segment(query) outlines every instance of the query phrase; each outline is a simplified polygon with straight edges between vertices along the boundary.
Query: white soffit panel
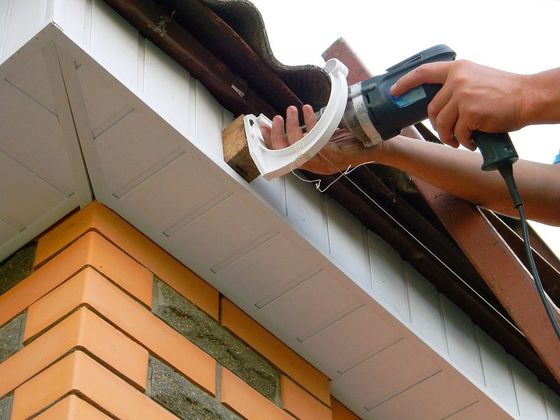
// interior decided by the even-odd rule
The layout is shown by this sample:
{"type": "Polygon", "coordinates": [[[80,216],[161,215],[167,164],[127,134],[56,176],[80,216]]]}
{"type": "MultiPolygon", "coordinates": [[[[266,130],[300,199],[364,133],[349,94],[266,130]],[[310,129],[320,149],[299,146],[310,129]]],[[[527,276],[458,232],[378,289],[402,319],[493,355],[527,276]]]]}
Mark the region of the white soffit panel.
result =
{"type": "Polygon", "coordinates": [[[320,268],[309,252],[291,243],[285,236],[278,233],[242,256],[227,265],[212,268],[216,273],[217,287],[231,289],[255,303],[258,308],[262,308],[297,285],[303,282],[318,272],[320,268]],[[279,255],[283,257],[270,260],[269,255],[279,255]],[[258,278],[267,278],[266,282],[254,282],[258,278]]]}
{"type": "Polygon", "coordinates": [[[350,383],[361,383],[361,386],[352,396],[356,404],[369,410],[382,404],[392,398],[399,393],[436,374],[442,370],[440,366],[413,346],[406,340],[399,340],[394,343],[375,353],[358,366],[348,370],[342,379],[338,381],[337,386],[345,387],[350,383]],[[367,378],[383,378],[383,387],[367,378]]]}
{"type": "Polygon", "coordinates": [[[324,349],[317,357],[318,363],[328,369],[326,373],[333,379],[350,373],[352,369],[358,367],[375,355],[390,347],[396,343],[403,340],[402,334],[385,320],[373,311],[370,306],[361,306],[305,341],[304,346],[309,352],[314,348],[320,348],[324,349]]]}
{"type": "Polygon", "coordinates": [[[262,307],[262,309],[268,318],[273,320],[291,332],[299,342],[303,342],[326,327],[362,305],[353,293],[345,287],[344,281],[331,271],[322,270],[306,279],[278,297],[262,307]]]}
{"type": "Polygon", "coordinates": [[[90,189],[65,90],[56,47],[45,37],[38,36],[0,64],[0,260],[4,259],[74,209],[84,206],[91,201],[90,189]]]}

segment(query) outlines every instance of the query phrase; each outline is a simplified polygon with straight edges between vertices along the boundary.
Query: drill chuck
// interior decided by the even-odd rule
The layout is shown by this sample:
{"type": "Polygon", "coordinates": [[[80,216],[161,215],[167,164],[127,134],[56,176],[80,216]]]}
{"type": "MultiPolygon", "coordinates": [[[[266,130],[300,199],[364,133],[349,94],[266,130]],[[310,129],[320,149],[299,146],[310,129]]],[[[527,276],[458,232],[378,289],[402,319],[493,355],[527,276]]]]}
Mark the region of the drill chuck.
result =
{"type": "Polygon", "coordinates": [[[379,143],[383,140],[373,124],[370,118],[364,95],[363,94],[362,83],[360,82],[349,87],[349,96],[343,116],[343,123],[353,134],[356,137],[367,147],[375,145],[379,143]]]}

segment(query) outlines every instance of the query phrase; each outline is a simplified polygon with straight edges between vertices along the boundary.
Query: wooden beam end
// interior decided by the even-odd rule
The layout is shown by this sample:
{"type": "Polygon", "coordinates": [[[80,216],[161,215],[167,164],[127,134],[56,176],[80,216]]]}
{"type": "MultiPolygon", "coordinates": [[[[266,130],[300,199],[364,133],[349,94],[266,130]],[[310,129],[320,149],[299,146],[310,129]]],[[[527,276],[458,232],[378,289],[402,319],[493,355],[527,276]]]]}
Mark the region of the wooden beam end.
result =
{"type": "Polygon", "coordinates": [[[223,145],[224,161],[242,177],[249,183],[260,175],[260,173],[250,155],[244,128],[243,115],[240,115],[230,124],[223,130],[222,139],[223,145]]]}

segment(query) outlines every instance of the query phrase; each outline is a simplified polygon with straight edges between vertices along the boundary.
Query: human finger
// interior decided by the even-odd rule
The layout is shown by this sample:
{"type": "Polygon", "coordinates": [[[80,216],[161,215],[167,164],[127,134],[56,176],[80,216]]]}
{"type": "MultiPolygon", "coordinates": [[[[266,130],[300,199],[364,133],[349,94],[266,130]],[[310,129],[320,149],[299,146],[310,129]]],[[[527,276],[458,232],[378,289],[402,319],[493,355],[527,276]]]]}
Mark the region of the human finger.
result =
{"type": "Polygon", "coordinates": [[[299,123],[298,112],[297,108],[294,106],[288,106],[286,113],[286,133],[288,144],[290,145],[295,143],[303,137],[302,130],[299,123]]]}
{"type": "Polygon", "coordinates": [[[460,143],[462,145],[466,148],[473,151],[477,148],[473,141],[472,136],[472,131],[468,127],[463,118],[462,119],[460,115],[456,123],[454,129],[455,136],[460,143]]]}
{"type": "Polygon", "coordinates": [[[446,81],[449,70],[452,62],[437,62],[435,63],[430,63],[422,65],[414,69],[402,77],[392,86],[390,91],[393,96],[399,96],[420,85],[425,83],[442,84],[446,81]]]}
{"type": "Polygon", "coordinates": [[[450,101],[452,97],[452,91],[444,86],[434,97],[430,102],[427,109],[428,117],[432,126],[434,130],[438,130],[437,123],[437,118],[441,111],[450,101]]]}
{"type": "Polygon", "coordinates": [[[457,109],[456,104],[452,102],[448,102],[439,113],[436,119],[436,124],[438,133],[441,141],[453,147],[458,147],[459,143],[455,137],[454,132],[454,127],[458,117],[457,109]]]}
{"type": "Polygon", "coordinates": [[[314,112],[313,107],[307,104],[303,106],[303,115],[306,128],[307,131],[309,131],[316,125],[317,121],[317,117],[314,112]]]}
{"type": "Polygon", "coordinates": [[[271,134],[271,129],[272,128],[267,125],[264,125],[260,126],[261,133],[263,137],[264,142],[267,148],[272,149],[271,134]]]}
{"type": "Polygon", "coordinates": [[[279,114],[273,118],[272,122],[271,133],[271,149],[280,149],[285,148],[288,144],[286,138],[286,134],[284,128],[284,120],[279,114]]]}

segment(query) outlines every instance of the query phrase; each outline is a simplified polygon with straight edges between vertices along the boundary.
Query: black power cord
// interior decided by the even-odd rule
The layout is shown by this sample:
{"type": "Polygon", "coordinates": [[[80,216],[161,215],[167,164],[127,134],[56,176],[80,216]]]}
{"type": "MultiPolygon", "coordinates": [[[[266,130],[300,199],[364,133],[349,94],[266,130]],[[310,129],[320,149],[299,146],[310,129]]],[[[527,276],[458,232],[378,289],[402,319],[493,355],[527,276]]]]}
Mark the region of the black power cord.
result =
{"type": "Polygon", "coordinates": [[[544,306],[548,316],[558,338],[560,338],[560,326],[555,315],[555,310],[552,306],[545,292],[534,260],[529,238],[529,231],[523,203],[516,185],[514,177],[511,163],[505,163],[497,168],[505,181],[515,207],[518,211],[520,219],[525,252],[527,257],[530,272],[534,280],[537,291],[544,306]]]}

